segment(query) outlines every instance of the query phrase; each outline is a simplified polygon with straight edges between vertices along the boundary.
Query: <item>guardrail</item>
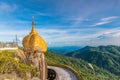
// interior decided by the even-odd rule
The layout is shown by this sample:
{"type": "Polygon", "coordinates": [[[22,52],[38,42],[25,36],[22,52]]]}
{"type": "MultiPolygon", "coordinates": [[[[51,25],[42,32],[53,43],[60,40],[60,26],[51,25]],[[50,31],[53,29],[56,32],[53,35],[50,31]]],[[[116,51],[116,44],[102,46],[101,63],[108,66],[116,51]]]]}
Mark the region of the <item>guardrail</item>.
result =
{"type": "Polygon", "coordinates": [[[82,76],[78,75],[78,73],[72,68],[66,65],[53,64],[48,63],[47,65],[49,66],[53,66],[65,68],[69,70],[74,73],[78,80],[83,80],[82,76]]]}
{"type": "Polygon", "coordinates": [[[17,50],[19,48],[17,47],[13,48],[0,48],[0,50],[17,50]]]}

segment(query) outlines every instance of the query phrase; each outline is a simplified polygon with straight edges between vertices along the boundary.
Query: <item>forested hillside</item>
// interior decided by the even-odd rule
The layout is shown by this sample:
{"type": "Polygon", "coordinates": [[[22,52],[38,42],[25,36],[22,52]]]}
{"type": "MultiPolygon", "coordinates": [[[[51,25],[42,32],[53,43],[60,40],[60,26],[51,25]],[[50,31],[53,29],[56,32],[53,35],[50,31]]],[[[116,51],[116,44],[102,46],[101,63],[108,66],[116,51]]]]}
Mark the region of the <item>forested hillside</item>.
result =
{"type": "Polygon", "coordinates": [[[51,64],[64,65],[68,66],[74,69],[79,75],[80,76],[85,80],[95,80],[93,79],[100,80],[119,80],[119,77],[114,75],[115,74],[112,74],[108,71],[104,69],[98,67],[94,65],[93,66],[94,70],[90,68],[89,64],[88,66],[89,63],[81,59],[78,59],[70,57],[62,56],[57,54],[53,52],[49,52],[49,50],[46,54],[46,59],[48,64],[51,64]]]}
{"type": "MultiPolygon", "coordinates": [[[[88,66],[88,62],[84,61],[85,60],[73,58],[59,55],[53,52],[47,51],[49,52],[45,53],[46,60],[48,65],[52,65],[64,67],[67,67],[74,71],[77,76],[78,74],[80,78],[84,80],[95,80],[93,79],[100,80],[119,80],[119,77],[115,75],[104,69],[98,67],[94,65],[93,66],[93,70],[89,64],[88,66]]],[[[12,74],[10,73],[14,72],[18,74],[18,77],[26,79],[27,77],[26,73],[29,74],[27,73],[32,72],[33,76],[36,76],[36,70],[34,68],[27,65],[23,63],[21,63],[23,62],[15,58],[15,55],[19,53],[15,51],[1,51],[0,54],[0,75],[7,73],[10,74],[8,73],[12,74]]]]}
{"type": "Polygon", "coordinates": [[[81,49],[71,52],[65,55],[80,59],[82,59],[88,62],[98,66],[101,68],[105,69],[116,75],[120,76],[120,47],[116,46],[106,46],[92,47],[89,46],[85,47],[81,49]]]}

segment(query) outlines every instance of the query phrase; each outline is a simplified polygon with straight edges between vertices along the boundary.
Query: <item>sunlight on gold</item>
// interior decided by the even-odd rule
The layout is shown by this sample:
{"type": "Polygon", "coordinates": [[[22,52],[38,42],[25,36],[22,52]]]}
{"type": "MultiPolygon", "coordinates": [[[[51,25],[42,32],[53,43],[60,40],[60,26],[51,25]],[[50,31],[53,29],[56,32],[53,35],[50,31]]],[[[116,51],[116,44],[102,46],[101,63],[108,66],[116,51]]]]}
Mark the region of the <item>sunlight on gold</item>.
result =
{"type": "Polygon", "coordinates": [[[45,42],[42,37],[40,37],[36,30],[34,26],[34,21],[32,21],[32,29],[30,33],[30,34],[25,37],[24,38],[22,42],[24,48],[31,47],[39,47],[40,48],[42,52],[46,52],[47,50],[47,46],[45,42]]]}
{"type": "Polygon", "coordinates": [[[6,79],[2,79],[5,80],[11,80],[8,78],[4,78],[6,79]]]}

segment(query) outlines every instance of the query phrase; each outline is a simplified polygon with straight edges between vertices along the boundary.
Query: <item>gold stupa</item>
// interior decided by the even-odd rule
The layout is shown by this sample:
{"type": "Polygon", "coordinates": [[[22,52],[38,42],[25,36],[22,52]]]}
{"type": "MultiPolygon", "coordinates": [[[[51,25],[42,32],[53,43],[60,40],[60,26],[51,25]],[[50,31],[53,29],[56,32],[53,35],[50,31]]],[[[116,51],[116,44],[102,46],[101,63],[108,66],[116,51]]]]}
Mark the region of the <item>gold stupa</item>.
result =
{"type": "Polygon", "coordinates": [[[25,50],[29,50],[36,51],[46,52],[47,50],[47,46],[45,42],[42,37],[40,37],[35,28],[34,20],[34,16],[32,22],[32,29],[30,33],[28,33],[30,34],[23,38],[23,39],[22,43],[25,50]]]}

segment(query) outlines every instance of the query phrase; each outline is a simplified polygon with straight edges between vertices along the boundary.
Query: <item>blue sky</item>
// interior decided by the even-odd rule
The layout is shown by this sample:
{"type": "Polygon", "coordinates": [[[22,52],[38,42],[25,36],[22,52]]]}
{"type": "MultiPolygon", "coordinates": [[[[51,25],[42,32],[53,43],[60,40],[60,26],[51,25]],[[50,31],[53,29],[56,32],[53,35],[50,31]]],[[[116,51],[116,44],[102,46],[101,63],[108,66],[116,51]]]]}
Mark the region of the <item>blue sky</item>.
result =
{"type": "Polygon", "coordinates": [[[23,0],[13,0],[15,1],[7,0],[0,0],[0,41],[13,41],[14,38],[15,40],[15,35],[18,35],[19,40],[22,41],[22,38],[28,34],[30,32],[31,28],[31,24],[32,16],[36,17],[35,18],[36,28],[39,34],[44,38],[47,43],[48,46],[84,46],[89,45],[93,46],[104,45],[120,45],[120,0],[23,0]]]}

